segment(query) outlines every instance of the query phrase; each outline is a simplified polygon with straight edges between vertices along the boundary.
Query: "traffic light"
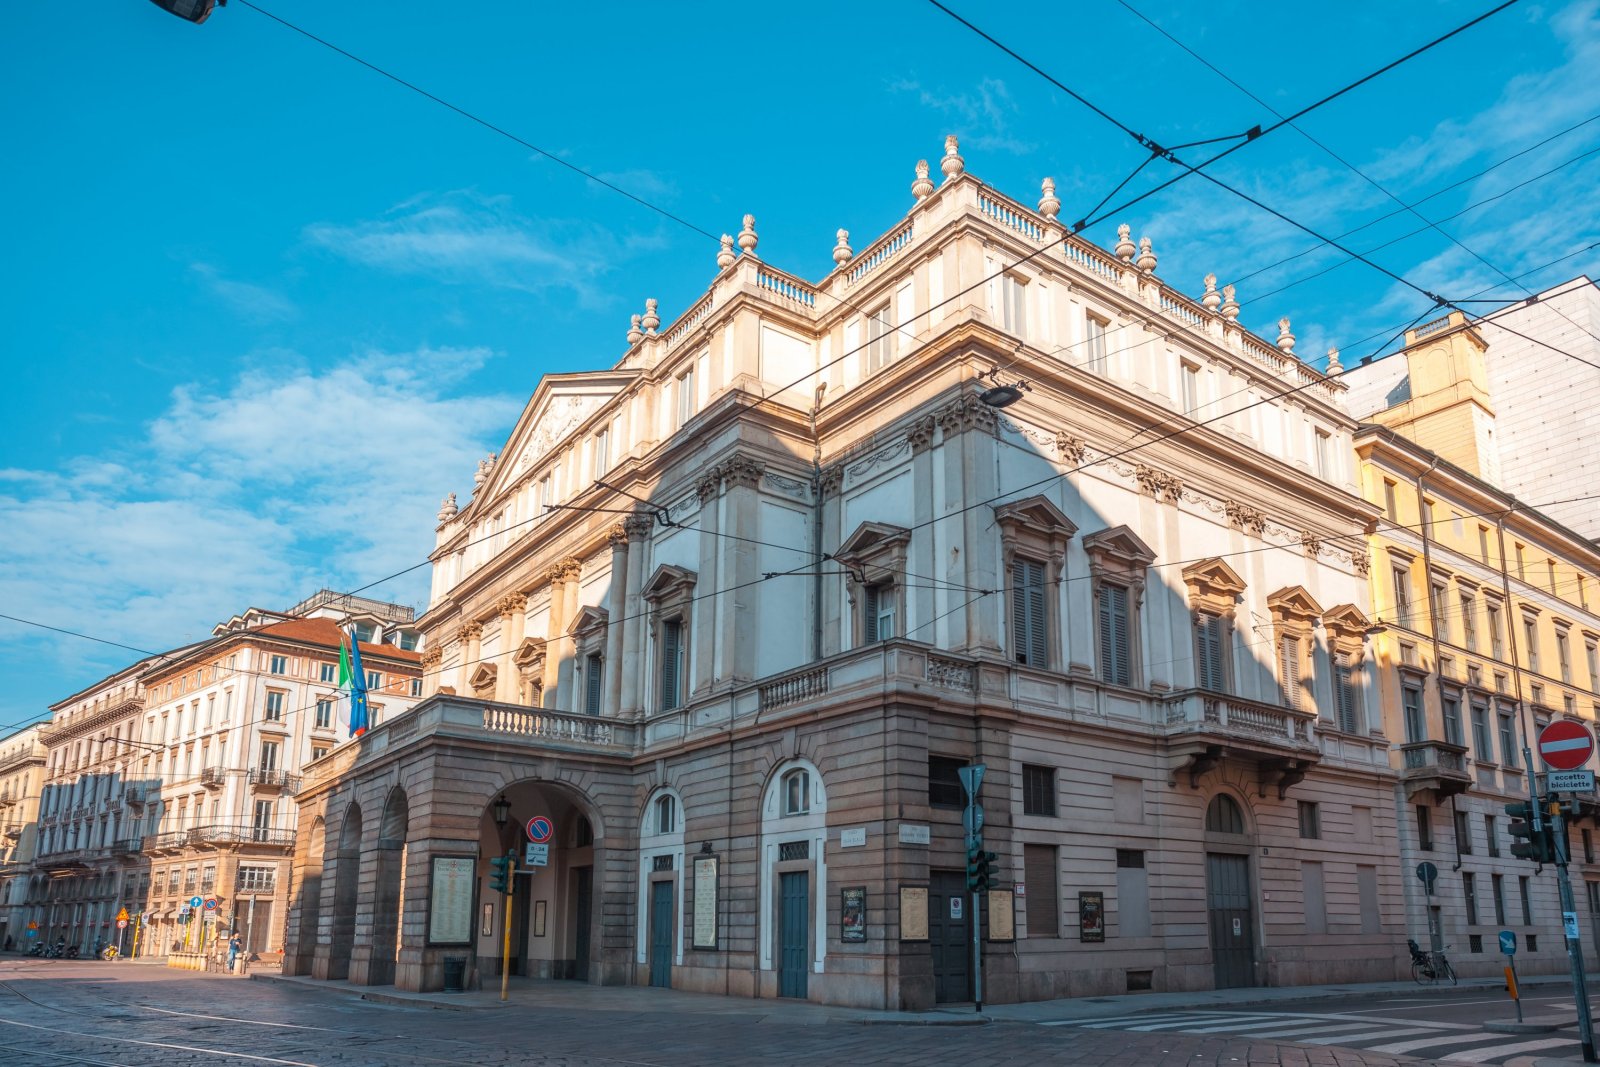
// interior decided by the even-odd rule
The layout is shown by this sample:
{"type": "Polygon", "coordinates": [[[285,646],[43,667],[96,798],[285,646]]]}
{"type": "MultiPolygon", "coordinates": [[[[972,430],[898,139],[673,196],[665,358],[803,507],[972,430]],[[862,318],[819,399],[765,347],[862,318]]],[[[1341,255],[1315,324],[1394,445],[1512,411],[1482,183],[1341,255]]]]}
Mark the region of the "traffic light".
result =
{"type": "Polygon", "coordinates": [[[994,852],[984,850],[980,842],[969,844],[967,859],[967,889],[972,892],[987,892],[993,884],[995,876],[995,867],[998,857],[994,852]]]}
{"type": "Polygon", "coordinates": [[[509,854],[490,858],[490,889],[501,892],[509,896],[514,894],[514,879],[516,864],[514,855],[509,854]]]}
{"type": "Polygon", "coordinates": [[[1550,834],[1548,816],[1543,819],[1540,830],[1533,829],[1534,807],[1529,801],[1505,803],[1504,809],[1512,820],[1509,830],[1512,841],[1510,849],[1513,856],[1543,864],[1551,863],[1554,859],[1553,841],[1550,834]]]}

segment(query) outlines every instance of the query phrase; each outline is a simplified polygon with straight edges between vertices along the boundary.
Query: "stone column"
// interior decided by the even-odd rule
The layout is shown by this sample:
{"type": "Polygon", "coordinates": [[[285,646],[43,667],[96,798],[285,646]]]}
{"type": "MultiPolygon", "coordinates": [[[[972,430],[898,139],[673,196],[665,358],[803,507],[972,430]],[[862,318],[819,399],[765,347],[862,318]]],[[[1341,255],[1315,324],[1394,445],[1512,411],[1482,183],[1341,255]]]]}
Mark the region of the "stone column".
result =
{"type": "MultiPolygon", "coordinates": [[[[996,495],[993,431],[996,413],[974,395],[964,394],[944,407],[936,414],[946,442],[946,483],[961,487],[958,498],[967,506],[961,515],[958,530],[950,531],[960,549],[959,561],[948,568],[946,581],[984,590],[1000,588],[997,543],[987,544],[986,528],[992,519],[988,509],[969,506],[975,502],[993,499],[996,495]]],[[[951,638],[964,650],[1001,653],[999,618],[1002,596],[975,597],[968,592],[965,610],[954,617],[963,619],[962,633],[951,638]]],[[[952,590],[952,596],[962,595],[963,590],[952,590]]]]}
{"type": "Polygon", "coordinates": [[[439,691],[441,683],[440,668],[442,661],[442,651],[437,648],[431,648],[422,653],[420,663],[422,671],[423,693],[425,697],[435,695],[439,691]]]}
{"type": "MultiPolygon", "coordinates": [[[[690,640],[694,655],[686,660],[685,667],[690,676],[684,690],[694,695],[707,690],[726,672],[727,657],[731,654],[731,647],[723,647],[719,637],[722,632],[722,621],[730,609],[723,596],[707,596],[695,604],[692,610],[696,625],[691,629],[690,640]]],[[[719,537],[722,480],[721,467],[717,466],[708,471],[697,483],[697,492],[700,503],[699,524],[701,535],[699,539],[700,557],[696,596],[724,588],[728,580],[720,565],[722,558],[720,548],[726,539],[719,537]]]]}
{"type": "Polygon", "coordinates": [[[462,662],[458,679],[461,694],[472,696],[470,680],[481,656],[481,642],[482,624],[476,621],[470,621],[462,624],[458,632],[460,639],[463,643],[462,662]]]}
{"type": "MultiPolygon", "coordinates": [[[[642,638],[649,621],[643,616],[644,606],[641,594],[649,561],[646,552],[647,542],[655,524],[653,518],[646,514],[637,514],[626,519],[623,525],[629,541],[628,560],[622,618],[622,657],[615,674],[619,676],[620,687],[618,708],[621,715],[627,718],[642,718],[642,703],[644,658],[641,654],[642,638]]],[[[612,626],[617,626],[618,620],[613,616],[612,626]]]]}
{"type": "Polygon", "coordinates": [[[609,530],[608,541],[612,549],[611,576],[607,599],[608,620],[605,650],[605,696],[603,712],[615,715],[621,710],[621,687],[623,671],[623,633],[625,622],[628,575],[630,568],[629,537],[622,523],[617,523],[609,530]]]}
{"type": "MultiPolygon", "coordinates": [[[[932,416],[925,416],[908,427],[907,436],[912,451],[913,521],[915,530],[908,554],[907,569],[915,575],[932,577],[935,573],[934,539],[931,527],[934,515],[933,455],[932,446],[936,422],[932,416]]],[[[905,587],[905,617],[899,626],[903,635],[916,629],[915,639],[940,644],[939,624],[923,625],[951,608],[942,601],[952,595],[969,595],[954,591],[923,587],[931,584],[924,577],[897,576],[905,587]]]]}
{"type": "Polygon", "coordinates": [[[514,654],[522,639],[523,612],[526,607],[527,599],[522,593],[504,595],[499,602],[501,645],[497,658],[495,701],[513,703],[517,700],[516,668],[513,660],[514,654]]]}
{"type": "Polygon", "coordinates": [[[718,589],[728,591],[716,598],[720,607],[720,628],[724,658],[724,674],[717,680],[731,685],[755,679],[757,672],[757,623],[762,591],[755,583],[759,575],[758,547],[752,541],[761,538],[759,481],[765,465],[745,455],[736,454],[722,465],[723,487],[722,524],[733,537],[721,539],[723,564],[718,589]]]}
{"type": "Polygon", "coordinates": [[[564,678],[570,686],[572,659],[575,653],[575,644],[566,632],[571,619],[577,592],[576,583],[581,571],[580,560],[569,557],[551,565],[547,572],[550,590],[549,624],[547,634],[547,654],[544,673],[544,707],[558,709],[564,707],[562,700],[567,694],[560,691],[564,678]]]}

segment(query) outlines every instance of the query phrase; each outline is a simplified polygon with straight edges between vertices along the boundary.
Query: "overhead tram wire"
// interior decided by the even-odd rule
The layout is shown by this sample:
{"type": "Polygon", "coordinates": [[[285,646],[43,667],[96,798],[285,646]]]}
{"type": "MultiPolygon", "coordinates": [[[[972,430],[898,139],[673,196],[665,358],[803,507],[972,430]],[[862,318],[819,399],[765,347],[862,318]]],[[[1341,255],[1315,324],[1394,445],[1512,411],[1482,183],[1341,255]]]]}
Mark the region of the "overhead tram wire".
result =
{"type": "MultiPolygon", "coordinates": [[[[1291,122],[1289,126],[1310,143],[1398,206],[1401,211],[1408,212],[1424,224],[1424,230],[1431,229],[1509,283],[1514,283],[1510,275],[1452,234],[1442,228],[1439,221],[1430,220],[1412,205],[1408,204],[1382,184],[1297,124],[1291,122]]],[[[1281,119],[1282,115],[1266,101],[1244,86],[1139,10],[1127,0],[1116,0],[1120,5],[1272,115],[1281,119]]],[[[1529,296],[1532,290],[1523,289],[1529,296]]]]}

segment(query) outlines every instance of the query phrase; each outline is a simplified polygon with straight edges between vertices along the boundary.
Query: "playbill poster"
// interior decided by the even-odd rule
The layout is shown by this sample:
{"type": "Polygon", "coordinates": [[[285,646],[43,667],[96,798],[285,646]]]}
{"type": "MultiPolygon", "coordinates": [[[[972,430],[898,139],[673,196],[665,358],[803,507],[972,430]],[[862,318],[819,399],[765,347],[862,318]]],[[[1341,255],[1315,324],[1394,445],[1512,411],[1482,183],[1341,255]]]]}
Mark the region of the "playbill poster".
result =
{"type": "Polygon", "coordinates": [[[474,858],[461,856],[437,856],[433,858],[428,939],[430,944],[469,944],[472,938],[471,929],[476,862],[474,858]]]}
{"type": "Polygon", "coordinates": [[[718,949],[717,907],[718,887],[718,859],[713,856],[695,857],[693,868],[694,873],[693,894],[693,949],[718,949]]]}

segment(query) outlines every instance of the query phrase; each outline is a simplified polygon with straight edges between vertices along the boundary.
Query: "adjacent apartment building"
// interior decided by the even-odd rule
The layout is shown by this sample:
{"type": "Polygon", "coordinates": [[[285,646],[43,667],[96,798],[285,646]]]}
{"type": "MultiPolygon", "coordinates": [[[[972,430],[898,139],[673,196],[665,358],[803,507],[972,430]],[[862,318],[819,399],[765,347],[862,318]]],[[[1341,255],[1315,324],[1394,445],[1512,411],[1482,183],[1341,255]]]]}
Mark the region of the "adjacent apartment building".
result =
{"type": "Polygon", "coordinates": [[[22,906],[27,894],[30,865],[37,851],[39,802],[43,783],[46,749],[41,738],[42,727],[34,724],[0,739],[0,943],[8,947],[24,948],[41,934],[35,926],[31,938],[22,906]]]}
{"type": "Polygon", "coordinates": [[[969,175],[952,137],[934,179],[919,164],[908,214],[857,252],[839,230],[832,273],[813,283],[761,259],[753,217],[724,242],[710,289],[668,325],[648,300],[612,368],[542,378],[503,449],[481,463],[471,502],[441,507],[424,657],[426,701],[312,765],[301,788],[285,966],[292,973],[435,990],[460,963],[470,981],[517,973],[902,1009],[971,998],[970,923],[980,924],[989,1000],[1397,977],[1405,933],[1396,786],[1368,614],[1369,528],[1382,509],[1361,494],[1343,385],[1296,358],[1289,320],[1270,341],[1241,328],[1231,285],[1194,299],[1160,280],[1153,244],[1123,229],[1110,252],[1066,232],[1050,181],[1032,209],[969,175]],[[998,853],[1001,879],[974,916],[965,896],[962,767],[983,763],[984,847],[998,853]],[[511,907],[488,887],[489,859],[511,850],[525,863],[511,907]]]}

